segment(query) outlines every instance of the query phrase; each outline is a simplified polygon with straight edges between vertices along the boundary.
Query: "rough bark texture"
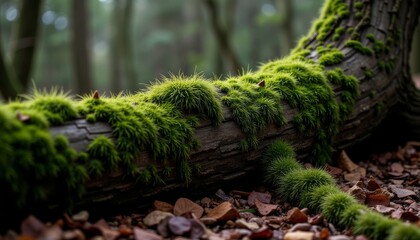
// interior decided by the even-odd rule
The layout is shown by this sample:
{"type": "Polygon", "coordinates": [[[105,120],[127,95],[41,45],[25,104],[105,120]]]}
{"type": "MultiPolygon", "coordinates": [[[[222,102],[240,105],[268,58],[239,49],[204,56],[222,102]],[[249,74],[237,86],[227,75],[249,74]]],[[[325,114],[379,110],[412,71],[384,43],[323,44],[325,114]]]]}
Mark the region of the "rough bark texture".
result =
{"type": "MultiPolygon", "coordinates": [[[[345,43],[350,37],[350,33],[344,32],[345,36],[334,42],[332,40],[333,30],[329,33],[325,42],[330,42],[345,54],[345,60],[340,64],[333,67],[341,67],[345,73],[353,75],[360,79],[360,95],[355,104],[352,114],[340,127],[340,131],[334,140],[333,145],[337,150],[345,148],[368,137],[375,128],[397,107],[405,105],[403,116],[413,116],[417,120],[420,108],[419,93],[415,90],[408,71],[408,61],[413,31],[416,25],[420,9],[420,1],[411,1],[373,0],[367,1],[368,7],[365,16],[370,15],[370,24],[359,30],[362,44],[369,45],[366,34],[373,33],[376,39],[385,41],[387,36],[396,29],[401,30],[401,36],[396,45],[391,47],[387,57],[395,59],[394,67],[390,73],[378,70],[378,61],[382,60],[372,56],[363,55],[351,48],[345,47],[345,43]],[[361,67],[372,70],[374,74],[373,78],[366,77],[361,67]],[[378,103],[383,110],[378,111],[378,103]],[[373,89],[377,93],[372,96],[373,89]]],[[[216,186],[249,176],[257,171],[259,167],[258,158],[261,150],[276,139],[283,139],[292,144],[301,159],[308,155],[310,148],[313,143],[313,138],[304,136],[297,131],[291,122],[297,111],[284,104],[284,113],[288,121],[286,125],[279,127],[272,125],[259,133],[258,138],[260,142],[258,150],[243,153],[239,148],[239,141],[245,137],[232,117],[230,112],[226,107],[224,112],[225,120],[220,126],[214,127],[208,122],[202,122],[200,126],[196,131],[196,136],[203,146],[191,155],[191,163],[199,163],[202,167],[203,171],[196,176],[188,186],[174,178],[166,179],[166,185],[160,186],[142,186],[124,177],[123,172],[116,172],[106,177],[89,182],[87,186],[87,194],[77,203],[77,207],[101,207],[118,204],[129,206],[135,205],[139,206],[147,204],[151,198],[174,195],[178,196],[186,191],[191,192],[197,189],[212,189],[216,186]]],[[[89,142],[97,136],[105,134],[112,137],[112,129],[105,123],[88,124],[83,118],[63,126],[51,128],[52,134],[64,134],[68,136],[72,146],[79,150],[85,149],[89,142]]],[[[350,16],[338,24],[345,28],[352,27],[356,29],[359,21],[355,20],[353,10],[350,16]]],[[[143,166],[151,161],[145,151],[138,158],[138,165],[143,166]]],[[[315,44],[316,34],[306,43],[315,44]]],[[[310,56],[314,59],[318,58],[315,51],[310,56]]],[[[352,10],[353,1],[346,1],[352,10]]],[[[407,123],[419,123],[420,121],[407,120],[407,123]]],[[[335,91],[338,95],[340,88],[335,86],[335,91]]]]}

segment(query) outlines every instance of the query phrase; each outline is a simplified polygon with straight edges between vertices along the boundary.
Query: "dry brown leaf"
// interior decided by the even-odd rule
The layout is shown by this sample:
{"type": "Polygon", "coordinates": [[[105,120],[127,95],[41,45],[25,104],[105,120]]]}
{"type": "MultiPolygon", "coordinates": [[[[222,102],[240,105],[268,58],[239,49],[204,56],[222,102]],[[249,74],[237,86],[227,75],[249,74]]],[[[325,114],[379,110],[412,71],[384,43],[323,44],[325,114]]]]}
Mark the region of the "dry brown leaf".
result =
{"type": "Polygon", "coordinates": [[[375,191],[376,189],[380,189],[380,186],[375,179],[371,176],[368,181],[367,185],[367,189],[370,191],[375,191]]]}
{"type": "Polygon", "coordinates": [[[187,213],[194,213],[197,218],[199,218],[203,215],[204,211],[204,210],[201,206],[190,200],[186,198],[179,198],[176,202],[173,210],[175,215],[179,216],[184,214],[187,213]]]}
{"type": "Polygon", "coordinates": [[[387,195],[383,193],[369,193],[366,195],[365,204],[368,205],[370,207],[375,207],[376,205],[380,205],[389,206],[390,202],[390,197],[387,195]]]}
{"type": "Polygon", "coordinates": [[[257,199],[255,199],[255,206],[256,206],[258,211],[260,214],[260,215],[264,216],[268,215],[274,211],[278,208],[278,205],[274,204],[269,204],[263,203],[257,199]]]}
{"type": "Polygon", "coordinates": [[[362,177],[360,173],[356,172],[352,172],[354,173],[348,173],[344,174],[344,179],[347,181],[351,182],[355,182],[360,181],[361,177],[362,177]]]}
{"type": "Polygon", "coordinates": [[[377,212],[384,214],[389,214],[394,211],[395,211],[395,208],[383,206],[384,205],[376,205],[375,209],[376,209],[377,212]]]}
{"type": "Polygon", "coordinates": [[[401,214],[399,219],[404,221],[408,221],[414,223],[418,221],[420,221],[420,218],[413,213],[413,212],[406,211],[401,214]]]}
{"type": "Polygon", "coordinates": [[[409,196],[416,196],[416,193],[410,190],[406,189],[399,188],[394,186],[390,186],[390,188],[392,191],[392,192],[396,194],[398,198],[403,198],[409,196]]]}
{"type": "Polygon", "coordinates": [[[157,200],[155,200],[153,204],[156,210],[162,211],[165,212],[173,212],[173,210],[174,206],[166,202],[161,201],[157,200]]]}
{"type": "Polygon", "coordinates": [[[358,184],[355,184],[354,186],[350,188],[347,192],[356,198],[360,203],[364,203],[366,198],[366,193],[364,189],[358,186],[358,184]]]}
{"type": "Polygon", "coordinates": [[[233,220],[240,217],[240,215],[239,213],[230,202],[224,202],[212,209],[208,212],[207,217],[216,219],[218,221],[222,221],[233,220]]]}
{"type": "Polygon", "coordinates": [[[338,163],[339,167],[345,171],[350,172],[352,172],[358,168],[359,166],[352,161],[344,150],[342,150],[340,155],[338,159],[338,163]]]}
{"type": "Polygon", "coordinates": [[[250,195],[248,197],[248,203],[250,206],[254,206],[255,205],[255,201],[257,198],[260,202],[265,203],[270,203],[271,199],[271,194],[267,193],[264,193],[252,191],[250,195]]]}

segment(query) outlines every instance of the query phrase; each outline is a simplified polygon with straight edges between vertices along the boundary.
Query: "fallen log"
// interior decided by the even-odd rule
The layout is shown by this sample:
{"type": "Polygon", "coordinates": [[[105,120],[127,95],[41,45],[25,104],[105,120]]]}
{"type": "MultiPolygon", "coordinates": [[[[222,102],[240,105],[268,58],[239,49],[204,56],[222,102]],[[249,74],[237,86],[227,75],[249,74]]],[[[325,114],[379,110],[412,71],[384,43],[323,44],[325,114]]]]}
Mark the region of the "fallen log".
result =
{"type": "MultiPolygon", "coordinates": [[[[237,180],[249,178],[260,169],[258,158],[262,149],[277,139],[282,139],[290,143],[296,151],[300,160],[315,158],[314,146],[320,141],[324,142],[321,150],[330,153],[326,148],[331,146],[338,150],[351,146],[369,137],[374,129],[392,113],[397,112],[399,124],[402,128],[409,126],[413,133],[418,133],[419,94],[410,78],[408,60],[413,32],[420,12],[420,3],[416,1],[391,0],[387,1],[374,0],[356,1],[351,0],[345,1],[327,1],[319,21],[315,23],[312,32],[298,44],[290,61],[311,66],[320,66],[323,70],[322,79],[328,79],[336,102],[326,106],[341,107],[345,114],[347,105],[351,103],[349,114],[338,115],[338,110],[325,109],[336,113],[330,122],[329,115],[325,117],[328,121],[318,119],[316,124],[306,131],[301,129],[312,123],[297,124],[297,116],[306,109],[299,101],[293,103],[292,98],[282,98],[281,107],[283,114],[280,122],[268,121],[264,127],[255,126],[248,132],[244,131],[234,108],[222,100],[232,92],[223,91],[223,83],[216,84],[220,96],[224,105],[222,109],[223,119],[218,125],[213,119],[201,120],[193,134],[201,145],[190,153],[189,164],[201,166],[201,170],[195,172],[191,181],[181,180],[178,174],[170,174],[163,179],[165,184],[148,184],[126,176],[125,167],[86,181],[86,192],[80,199],[75,197],[75,209],[101,209],[119,206],[144,206],[149,204],[150,200],[159,196],[165,197],[212,188],[237,180]],[[346,79],[349,75],[358,79],[358,94],[349,97],[346,82],[334,82],[327,78],[337,69],[340,75],[339,79],[346,79]],[[325,132],[318,130],[330,128],[337,123],[338,131],[332,129],[330,135],[319,136],[325,132]],[[245,142],[251,146],[244,149],[242,140],[255,137],[259,143],[245,142]],[[257,129],[254,137],[250,132],[257,129]]],[[[89,114],[48,129],[53,136],[63,135],[67,137],[70,147],[78,151],[87,151],[92,142],[99,136],[106,136],[118,142],[118,132],[112,127],[114,123],[89,120],[89,114]]],[[[135,163],[136,168],[143,169],[152,164],[156,165],[158,170],[168,165],[178,168],[178,162],[156,162],[150,151],[142,151],[136,154],[135,163]]],[[[265,83],[270,84],[267,74],[275,75],[277,70],[272,69],[279,65],[275,62],[258,71],[258,77],[250,72],[251,80],[246,84],[263,79],[257,85],[263,88],[265,83]]],[[[92,99],[100,99],[99,95],[93,95],[92,99]]],[[[280,62],[280,66],[284,68],[286,63],[280,62]]],[[[30,206],[28,211],[35,211],[30,206]]]]}

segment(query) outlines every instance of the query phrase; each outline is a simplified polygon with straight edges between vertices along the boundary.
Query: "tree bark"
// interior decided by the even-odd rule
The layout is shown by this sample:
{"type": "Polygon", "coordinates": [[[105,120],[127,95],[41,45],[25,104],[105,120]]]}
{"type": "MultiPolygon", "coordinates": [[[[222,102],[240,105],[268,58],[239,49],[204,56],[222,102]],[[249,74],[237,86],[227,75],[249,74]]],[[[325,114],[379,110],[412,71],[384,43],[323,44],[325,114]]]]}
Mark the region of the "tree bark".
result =
{"type": "MultiPolygon", "coordinates": [[[[360,81],[360,95],[357,99],[352,112],[346,121],[341,124],[339,134],[335,137],[333,144],[336,150],[346,148],[367,138],[377,126],[395,110],[399,110],[399,123],[409,124],[419,130],[420,116],[420,92],[415,89],[410,77],[408,63],[413,31],[416,25],[420,11],[420,1],[380,0],[365,1],[364,17],[369,17],[369,24],[364,27],[360,27],[354,17],[355,12],[351,11],[350,16],[338,22],[334,27],[359,28],[362,44],[366,45],[370,44],[366,38],[367,33],[373,33],[376,39],[385,40],[395,29],[400,29],[400,38],[389,49],[386,59],[394,59],[394,67],[388,74],[378,68],[378,62],[382,60],[374,56],[362,55],[354,49],[345,46],[346,41],[352,36],[346,31],[338,41],[332,41],[334,30],[330,31],[324,40],[325,44],[331,43],[345,54],[343,63],[333,66],[342,68],[346,74],[356,76],[360,81]],[[375,73],[372,78],[365,76],[363,69],[370,69],[375,73]],[[378,111],[377,104],[381,105],[382,111],[378,111]],[[373,97],[372,91],[377,92],[373,97]]],[[[299,159],[304,159],[309,153],[314,141],[313,136],[305,136],[298,131],[291,122],[298,110],[283,104],[283,110],[288,123],[280,127],[273,125],[269,126],[258,134],[259,144],[258,149],[248,152],[242,152],[239,147],[239,141],[245,137],[233,119],[229,108],[224,108],[224,122],[219,126],[215,127],[208,121],[203,121],[196,131],[196,137],[201,143],[202,147],[191,154],[191,162],[200,164],[203,170],[194,177],[192,182],[188,186],[174,178],[166,179],[166,184],[162,186],[141,186],[135,182],[125,178],[123,172],[116,172],[103,178],[90,181],[87,185],[87,193],[76,205],[81,208],[98,209],[108,206],[123,205],[127,206],[140,205],[147,205],[151,199],[162,198],[175,195],[179,196],[186,191],[190,193],[198,189],[212,189],[223,184],[248,177],[259,169],[258,159],[261,150],[275,140],[282,139],[290,143],[296,151],[299,159]]],[[[78,150],[84,150],[91,140],[100,135],[112,136],[112,129],[105,123],[88,124],[83,118],[62,126],[51,128],[52,134],[63,134],[67,135],[72,146],[78,150]]],[[[138,166],[143,167],[152,162],[147,153],[143,151],[137,159],[138,166]]],[[[307,46],[316,46],[316,32],[308,39],[307,46]]],[[[339,86],[335,86],[334,90],[338,99],[341,90],[339,86]]],[[[310,58],[317,60],[316,50],[312,50],[310,58]]],[[[347,3],[351,10],[355,1],[348,0],[347,3]]]]}
{"type": "Polygon", "coordinates": [[[88,33],[88,28],[89,24],[88,20],[87,1],[81,0],[74,0],[72,3],[72,16],[73,50],[74,55],[73,60],[75,76],[76,88],[77,92],[81,94],[89,93],[92,89],[92,82],[90,68],[90,61],[88,33]]]}

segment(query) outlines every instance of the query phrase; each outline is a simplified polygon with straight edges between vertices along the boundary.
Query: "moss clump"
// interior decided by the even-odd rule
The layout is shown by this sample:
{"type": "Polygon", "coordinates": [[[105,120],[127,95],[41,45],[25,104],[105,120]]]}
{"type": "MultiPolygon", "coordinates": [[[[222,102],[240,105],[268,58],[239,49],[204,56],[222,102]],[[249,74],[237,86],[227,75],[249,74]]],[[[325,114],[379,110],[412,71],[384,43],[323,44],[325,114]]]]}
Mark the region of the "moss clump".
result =
{"type": "Polygon", "coordinates": [[[369,48],[362,45],[359,41],[353,40],[348,40],[345,45],[346,47],[350,47],[354,49],[358,52],[364,55],[372,56],[373,54],[373,50],[369,48]]]}
{"type": "Polygon", "coordinates": [[[343,60],[344,59],[344,55],[340,50],[336,49],[331,49],[326,53],[321,55],[318,60],[318,63],[324,66],[329,66],[341,63],[343,60]]]}
{"type": "Polygon", "coordinates": [[[309,192],[305,192],[302,196],[301,200],[302,206],[308,207],[311,211],[317,212],[321,211],[321,203],[325,200],[323,199],[331,194],[340,193],[341,191],[336,185],[330,184],[326,184],[328,185],[322,185],[313,189],[309,192]]]}
{"type": "Polygon", "coordinates": [[[301,111],[294,117],[293,121],[300,132],[309,135],[314,134],[316,137],[316,142],[312,156],[315,163],[322,164],[329,161],[331,152],[330,145],[331,140],[337,131],[337,126],[339,118],[338,113],[338,104],[334,98],[334,94],[331,87],[327,82],[322,68],[314,63],[297,60],[284,59],[267,63],[261,67],[260,72],[266,75],[270,73],[277,77],[270,79],[267,83],[267,87],[279,92],[281,97],[292,107],[296,107],[301,111]]]}
{"type": "Polygon", "coordinates": [[[346,193],[342,192],[341,192],[330,194],[324,198],[321,205],[322,213],[326,218],[326,219],[335,224],[339,223],[344,211],[350,206],[354,204],[357,202],[353,197],[346,193]]]}
{"type": "Polygon", "coordinates": [[[343,27],[339,27],[334,30],[333,41],[335,41],[339,40],[339,39],[343,34],[345,30],[343,27]]]}
{"type": "Polygon", "coordinates": [[[359,10],[363,8],[364,3],[361,1],[357,1],[357,3],[356,1],[354,5],[355,9],[358,9],[359,10]]]}
{"type": "Polygon", "coordinates": [[[374,77],[374,74],[372,70],[370,69],[364,68],[363,71],[364,74],[367,79],[370,79],[374,77]]]}
{"type": "Polygon", "coordinates": [[[77,117],[77,111],[76,106],[74,102],[67,93],[64,92],[55,88],[50,91],[40,91],[35,89],[32,95],[25,95],[26,101],[19,110],[27,110],[29,109],[38,111],[42,113],[48,120],[50,124],[55,125],[59,125],[66,121],[71,120],[77,117]]]}
{"type": "Polygon", "coordinates": [[[358,217],[356,221],[353,229],[356,234],[362,234],[366,235],[370,239],[376,240],[385,239],[389,234],[391,229],[396,226],[400,223],[398,220],[394,220],[387,218],[382,215],[378,213],[372,212],[366,212],[358,217]]]}
{"type": "Polygon", "coordinates": [[[284,158],[295,158],[295,153],[292,146],[286,142],[281,140],[278,140],[271,144],[267,147],[264,150],[262,154],[262,159],[263,163],[268,163],[272,161],[277,158],[283,159],[284,158]]]}
{"type": "Polygon", "coordinates": [[[158,104],[169,103],[182,110],[188,113],[201,114],[212,120],[215,125],[220,124],[223,119],[221,104],[217,93],[213,85],[199,76],[197,75],[187,78],[180,76],[173,76],[170,78],[165,78],[158,84],[152,85],[146,95],[147,100],[158,104]]]}
{"type": "MultiPolygon", "coordinates": [[[[271,86],[277,84],[283,84],[284,78],[271,74],[255,74],[247,73],[238,77],[232,77],[224,81],[216,81],[215,84],[225,95],[221,98],[222,102],[230,108],[234,118],[243,132],[248,136],[241,142],[242,150],[246,150],[257,147],[258,141],[256,137],[257,132],[265,127],[269,124],[275,124],[279,126],[283,125],[285,122],[280,102],[283,94],[288,94],[290,90],[285,88],[286,92],[279,92],[271,86]]],[[[289,76],[286,81],[291,79],[289,76]]]]}
{"type": "Polygon", "coordinates": [[[391,230],[390,228],[389,234],[386,240],[416,240],[420,239],[420,229],[417,227],[412,225],[399,223],[395,226],[393,226],[391,230]]]}
{"type": "Polygon", "coordinates": [[[325,185],[329,185],[334,184],[334,180],[329,174],[322,170],[318,169],[308,169],[304,170],[298,170],[292,171],[287,174],[283,177],[278,189],[279,192],[285,201],[292,203],[299,204],[302,194],[313,191],[316,188],[325,185]]]}
{"type": "Polygon", "coordinates": [[[274,185],[279,185],[282,180],[284,176],[293,171],[297,170],[301,170],[303,169],[300,163],[297,162],[295,158],[289,156],[287,157],[279,157],[275,158],[265,165],[265,180],[271,184],[274,185]]]}
{"type": "MultiPolygon", "coordinates": [[[[99,160],[106,169],[116,169],[120,160],[118,154],[118,153],[112,140],[104,136],[100,136],[96,138],[88,145],[87,151],[90,157],[94,160],[99,160]]],[[[98,173],[103,171],[99,166],[100,165],[96,163],[90,166],[93,167],[98,166],[99,168],[95,171],[92,167],[91,169],[98,173]]]]}
{"type": "Polygon", "coordinates": [[[345,209],[341,216],[339,223],[342,226],[354,226],[355,223],[359,216],[369,211],[369,209],[367,206],[359,204],[352,204],[345,209]]]}

